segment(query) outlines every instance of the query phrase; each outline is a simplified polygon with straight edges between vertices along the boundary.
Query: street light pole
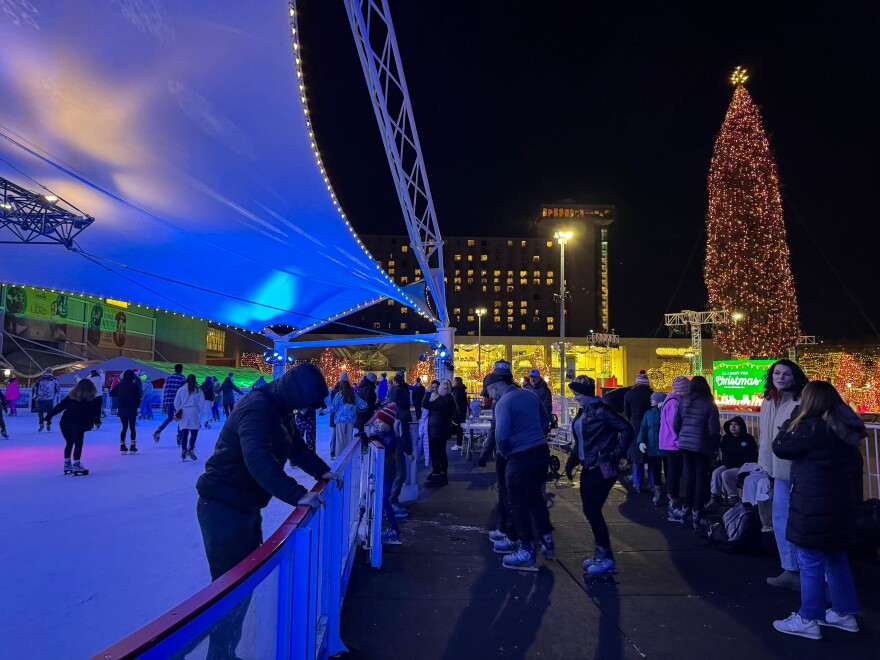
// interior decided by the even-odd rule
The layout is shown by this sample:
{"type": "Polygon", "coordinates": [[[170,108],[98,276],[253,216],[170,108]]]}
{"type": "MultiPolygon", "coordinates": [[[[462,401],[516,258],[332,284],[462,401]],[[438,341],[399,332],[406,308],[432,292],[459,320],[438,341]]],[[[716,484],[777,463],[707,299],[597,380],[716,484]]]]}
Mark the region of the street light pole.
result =
{"type": "Polygon", "coordinates": [[[478,374],[482,376],[481,365],[481,324],[482,318],[488,311],[484,308],[479,308],[475,310],[475,312],[478,318],[478,374]]]}
{"type": "Polygon", "coordinates": [[[559,295],[560,309],[560,394],[563,398],[561,411],[562,415],[560,422],[565,423],[567,420],[567,410],[565,384],[566,386],[565,341],[565,295],[566,291],[565,274],[565,245],[572,236],[572,232],[568,231],[558,231],[553,234],[561,248],[560,259],[560,291],[559,295]]]}

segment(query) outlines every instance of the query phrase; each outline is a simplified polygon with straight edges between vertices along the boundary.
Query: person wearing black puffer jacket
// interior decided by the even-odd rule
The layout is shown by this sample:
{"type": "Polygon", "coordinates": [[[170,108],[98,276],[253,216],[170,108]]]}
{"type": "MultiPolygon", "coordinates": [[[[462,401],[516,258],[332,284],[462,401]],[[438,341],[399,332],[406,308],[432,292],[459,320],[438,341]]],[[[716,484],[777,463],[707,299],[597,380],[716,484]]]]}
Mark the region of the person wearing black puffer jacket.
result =
{"type": "MultiPolygon", "coordinates": [[[[651,396],[653,392],[651,388],[649,379],[645,371],[641,370],[636,377],[634,386],[624,395],[624,415],[633,427],[635,434],[639,433],[642,419],[647,411],[651,408],[651,396]]],[[[644,467],[647,462],[645,453],[641,451],[637,442],[633,442],[630,446],[628,453],[628,457],[632,465],[632,487],[637,491],[642,488],[644,477],[644,467]]],[[[649,473],[649,485],[653,486],[653,476],[649,473]]]]}
{"type": "MultiPolygon", "coordinates": [[[[196,484],[198,493],[197,514],[212,579],[217,579],[244,559],[262,544],[262,510],[274,496],[292,506],[319,507],[325,503],[320,493],[310,492],[284,471],[285,463],[298,467],[317,480],[332,480],[342,489],[342,479],[320,458],[308,448],[295,426],[292,410],[321,407],[328,390],[324,377],[314,365],[306,363],[292,368],[281,377],[253,391],[234,408],[222,428],[214,450],[196,484]]],[[[250,602],[250,594],[231,609],[212,629],[207,658],[233,658],[242,633],[242,624],[250,602]]]]}
{"type": "Polygon", "coordinates": [[[356,416],[355,427],[360,434],[364,434],[364,428],[367,421],[371,418],[378,408],[377,404],[378,400],[376,386],[376,382],[377,378],[375,373],[369,372],[363,376],[356,390],[358,396],[368,404],[364,410],[358,409],[356,416]]]}
{"type": "Polygon", "coordinates": [[[784,426],[772,444],[773,453],[779,458],[791,461],[791,489],[786,538],[794,546],[800,570],[801,609],[786,619],[774,621],[774,628],[781,632],[813,639],[821,639],[821,626],[835,627],[852,633],[859,630],[855,615],[859,613],[856,591],[849,565],[847,551],[855,542],[855,517],[862,498],[863,461],[859,448],[867,433],[863,423],[842,400],[833,386],[825,381],[812,381],[803,388],[799,412],[790,423],[784,426]],[[826,610],[826,581],[832,607],[826,610]]]}
{"type": "Polygon", "coordinates": [[[128,453],[129,449],[126,445],[126,432],[130,428],[131,444],[130,449],[131,453],[137,453],[136,438],[136,422],[142,396],[142,390],[141,381],[137,378],[132,370],[125,370],[122,375],[122,379],[114,386],[110,390],[109,396],[117,400],[118,417],[121,423],[120,442],[120,450],[122,454],[128,453]]]}
{"type": "Polygon", "coordinates": [[[687,476],[681,483],[682,508],[674,511],[669,520],[682,523],[690,519],[695,529],[707,524],[702,517],[703,508],[708,500],[710,468],[719,448],[721,430],[718,409],[715,403],[707,380],[701,376],[696,376],[691,379],[688,393],[682,400],[677,410],[673,426],[678,438],[679,450],[683,458],[687,476]]]}

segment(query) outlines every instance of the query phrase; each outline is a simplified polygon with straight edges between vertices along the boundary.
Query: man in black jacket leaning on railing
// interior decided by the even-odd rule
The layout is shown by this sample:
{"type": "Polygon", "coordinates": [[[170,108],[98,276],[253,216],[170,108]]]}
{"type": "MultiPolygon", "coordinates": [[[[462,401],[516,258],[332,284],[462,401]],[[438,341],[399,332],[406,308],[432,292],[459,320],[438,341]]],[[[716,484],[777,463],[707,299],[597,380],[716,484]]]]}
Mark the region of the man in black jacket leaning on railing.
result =
{"type": "Polygon", "coordinates": [[[341,489],[343,480],[316,454],[309,449],[295,427],[291,411],[311,407],[322,407],[328,390],[324,377],[316,367],[306,363],[289,370],[284,376],[248,394],[234,409],[222,429],[214,451],[196,485],[199,495],[197,513],[212,578],[215,580],[242,560],[262,543],[261,511],[274,496],[293,506],[317,507],[324,504],[321,494],[309,492],[283,470],[287,462],[299,467],[316,479],[333,479],[341,489]]]}

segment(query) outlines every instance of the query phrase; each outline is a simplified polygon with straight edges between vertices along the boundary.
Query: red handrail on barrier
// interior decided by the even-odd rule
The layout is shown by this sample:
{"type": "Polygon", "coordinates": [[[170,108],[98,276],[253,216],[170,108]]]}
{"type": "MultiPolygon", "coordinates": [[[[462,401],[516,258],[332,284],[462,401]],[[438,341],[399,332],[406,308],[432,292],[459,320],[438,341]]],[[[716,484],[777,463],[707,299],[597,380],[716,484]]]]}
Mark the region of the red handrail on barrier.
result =
{"type": "MultiPolygon", "coordinates": [[[[232,591],[276,554],[281,547],[301,525],[305,524],[313,510],[308,507],[297,507],[290,515],[268,539],[238,564],[209,585],[164,614],[110,647],[93,656],[90,660],[116,660],[134,658],[143,653],[158,642],[166,638],[203,613],[232,591]]],[[[322,493],[330,483],[326,480],[320,480],[310,491],[314,493],[322,493]]]]}

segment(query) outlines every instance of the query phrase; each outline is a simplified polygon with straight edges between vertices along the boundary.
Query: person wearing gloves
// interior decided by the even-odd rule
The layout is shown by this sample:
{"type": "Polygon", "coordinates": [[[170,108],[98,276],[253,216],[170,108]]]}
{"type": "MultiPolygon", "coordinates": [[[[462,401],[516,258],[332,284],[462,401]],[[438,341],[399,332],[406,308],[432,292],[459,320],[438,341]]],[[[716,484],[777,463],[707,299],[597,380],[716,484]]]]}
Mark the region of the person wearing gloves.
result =
{"type": "Polygon", "coordinates": [[[602,509],[617,476],[617,467],[621,458],[626,455],[636,433],[629,422],[595,394],[595,382],[587,376],[568,384],[580,408],[571,425],[573,445],[565,470],[568,479],[573,481],[573,472],[576,467],[582,467],[580,479],[580,493],[583,510],[595,538],[595,552],[593,557],[582,562],[585,572],[590,576],[616,573],[616,566],[611,549],[609,533],[602,509]]]}
{"type": "Polygon", "coordinates": [[[510,511],[517,537],[516,547],[505,554],[502,563],[505,568],[517,570],[536,571],[536,541],[540,543],[542,554],[548,558],[556,556],[549,513],[543,494],[543,485],[546,481],[549,467],[549,451],[546,435],[550,422],[549,415],[537,396],[509,382],[505,374],[493,372],[484,377],[484,387],[495,401],[495,432],[496,452],[507,460],[505,475],[510,511]]]}
{"type": "Polygon", "coordinates": [[[863,462],[860,447],[867,433],[864,423],[843,401],[833,385],[825,381],[812,381],[804,387],[799,412],[793,420],[785,425],[771,445],[776,457],[790,462],[790,503],[785,532],[786,539],[794,548],[800,570],[801,608],[786,619],[774,621],[773,626],[779,632],[814,639],[822,639],[821,627],[833,627],[849,632],[858,632],[858,601],[847,552],[856,542],[855,522],[862,495],[863,462]],[[832,606],[826,610],[826,583],[832,606]]]}
{"type": "MultiPolygon", "coordinates": [[[[340,490],[343,485],[342,479],[316,454],[308,448],[295,427],[292,411],[309,407],[321,408],[328,389],[324,376],[314,365],[305,362],[289,370],[281,377],[252,392],[235,407],[221,430],[213,453],[206,462],[205,471],[198,479],[196,489],[198,493],[197,514],[212,580],[217,579],[241,561],[263,543],[261,510],[275,497],[292,506],[302,506],[315,509],[324,503],[321,493],[308,491],[284,471],[285,464],[298,467],[317,480],[333,480],[340,490]]],[[[226,615],[223,625],[216,625],[210,641],[208,657],[236,657],[235,650],[241,638],[242,625],[250,600],[250,594],[226,615]]]]}
{"type": "Polygon", "coordinates": [[[790,470],[791,462],[772,453],[772,444],[779,432],[795,414],[800,403],[801,393],[809,380],[798,365],[791,360],[783,359],[772,364],[767,373],[764,389],[764,399],[760,409],[758,432],[758,465],[773,481],[772,496],[772,525],[783,571],[779,575],[767,578],[767,583],[773,586],[796,590],[800,589],[799,566],[796,551],[786,537],[786,530],[789,511],[789,497],[791,490],[790,470]]]}
{"type": "Polygon", "coordinates": [[[653,483],[653,503],[656,507],[662,500],[663,482],[662,475],[665,470],[668,480],[668,468],[664,469],[666,452],[659,448],[659,437],[661,421],[661,412],[659,407],[665,400],[666,394],[662,392],[652,392],[650,399],[651,408],[643,415],[640,426],[638,438],[639,450],[646,457],[653,483]]]}

